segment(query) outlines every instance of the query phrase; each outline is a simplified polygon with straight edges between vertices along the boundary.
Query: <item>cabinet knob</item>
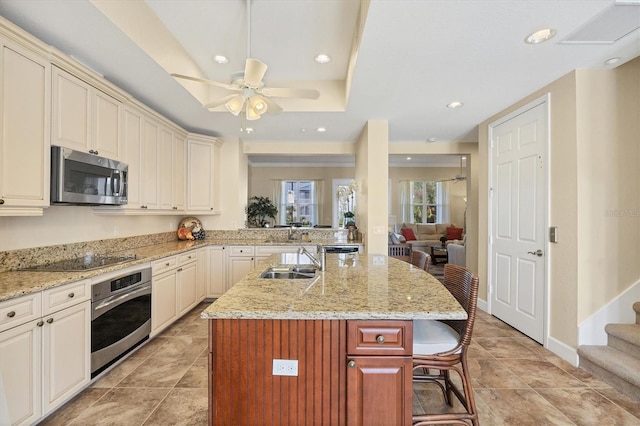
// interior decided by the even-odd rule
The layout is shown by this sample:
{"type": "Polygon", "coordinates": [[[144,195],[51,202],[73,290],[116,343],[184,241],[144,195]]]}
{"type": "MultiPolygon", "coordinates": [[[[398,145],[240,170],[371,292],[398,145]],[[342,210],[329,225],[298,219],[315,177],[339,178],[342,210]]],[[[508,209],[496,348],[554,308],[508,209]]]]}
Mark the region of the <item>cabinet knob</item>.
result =
{"type": "Polygon", "coordinates": [[[41,319],[40,321],[39,321],[35,324],[39,327],[42,327],[44,323],[41,319]]]}
{"type": "Polygon", "coordinates": [[[164,265],[168,267],[169,265],[170,267],[170,263],[168,262],[164,265]]]}
{"type": "Polygon", "coordinates": [[[5,202],[3,199],[0,199],[0,205],[3,205],[5,202]]]}
{"type": "Polygon", "coordinates": [[[173,210],[177,210],[178,209],[177,206],[173,206],[172,208],[173,210]]]}
{"type": "Polygon", "coordinates": [[[184,269],[180,268],[176,271],[180,272],[184,269]]]}
{"type": "Polygon", "coordinates": [[[55,320],[52,318],[48,318],[46,322],[49,324],[50,324],[55,320]]]}
{"type": "Polygon", "coordinates": [[[213,207],[211,207],[210,210],[213,210],[213,207]]]}
{"type": "Polygon", "coordinates": [[[349,361],[348,366],[350,368],[355,368],[356,366],[356,362],[354,360],[350,360],[352,361],[349,361]]]}
{"type": "Polygon", "coordinates": [[[382,344],[386,343],[385,342],[385,337],[382,335],[378,335],[376,339],[377,343],[382,344]]]}
{"type": "Polygon", "coordinates": [[[69,293],[68,296],[69,298],[73,298],[75,295],[75,293],[73,292],[69,293]]]}
{"type": "Polygon", "coordinates": [[[13,318],[16,314],[16,312],[15,311],[11,311],[7,313],[7,315],[9,318],[13,318]]]}

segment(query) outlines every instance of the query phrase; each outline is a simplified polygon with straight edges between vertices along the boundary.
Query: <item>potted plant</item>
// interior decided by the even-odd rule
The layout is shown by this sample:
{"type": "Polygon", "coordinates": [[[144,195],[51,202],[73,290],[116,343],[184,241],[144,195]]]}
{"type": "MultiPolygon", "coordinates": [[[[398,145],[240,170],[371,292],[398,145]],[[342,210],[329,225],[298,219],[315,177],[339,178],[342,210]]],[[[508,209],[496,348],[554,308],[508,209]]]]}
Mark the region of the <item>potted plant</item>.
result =
{"type": "Polygon", "coordinates": [[[268,197],[254,196],[249,198],[249,202],[245,210],[247,217],[247,222],[250,227],[264,227],[268,223],[267,218],[275,219],[278,212],[278,209],[268,197]]]}
{"type": "Polygon", "coordinates": [[[355,215],[353,212],[349,211],[348,211],[344,213],[344,219],[345,217],[344,223],[345,227],[351,225],[355,225],[355,215]]]}
{"type": "Polygon", "coordinates": [[[441,241],[442,245],[442,247],[445,247],[445,244],[447,240],[447,237],[446,236],[442,236],[438,239],[441,241]]]}

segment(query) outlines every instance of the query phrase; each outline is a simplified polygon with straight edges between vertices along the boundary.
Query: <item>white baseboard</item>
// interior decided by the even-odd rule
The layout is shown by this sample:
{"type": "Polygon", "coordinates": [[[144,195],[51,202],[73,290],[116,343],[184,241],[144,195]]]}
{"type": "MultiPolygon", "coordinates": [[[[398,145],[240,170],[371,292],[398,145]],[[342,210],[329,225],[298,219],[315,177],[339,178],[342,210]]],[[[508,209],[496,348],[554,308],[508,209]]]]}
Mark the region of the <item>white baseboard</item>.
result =
{"type": "Polygon", "coordinates": [[[488,312],[488,305],[487,301],[479,298],[477,300],[477,307],[482,310],[486,312],[488,312]]]}
{"type": "Polygon", "coordinates": [[[607,335],[605,331],[605,325],[612,323],[626,323],[630,324],[635,323],[635,312],[632,307],[635,302],[640,301],[640,281],[638,281],[592,315],[583,321],[578,326],[578,345],[607,345],[607,335]]]}
{"type": "Polygon", "coordinates": [[[577,350],[556,339],[552,337],[547,337],[547,343],[545,348],[557,355],[574,366],[578,366],[579,357],[578,357],[577,350]]]}

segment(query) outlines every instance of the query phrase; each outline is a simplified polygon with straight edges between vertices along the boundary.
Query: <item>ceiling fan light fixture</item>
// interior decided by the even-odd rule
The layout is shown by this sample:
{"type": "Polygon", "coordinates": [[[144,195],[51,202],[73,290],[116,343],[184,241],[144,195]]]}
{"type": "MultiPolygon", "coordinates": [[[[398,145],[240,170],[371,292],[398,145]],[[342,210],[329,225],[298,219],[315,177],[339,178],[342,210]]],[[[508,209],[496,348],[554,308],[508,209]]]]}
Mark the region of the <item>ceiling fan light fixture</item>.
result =
{"type": "Polygon", "coordinates": [[[226,109],[231,113],[236,116],[238,116],[244,107],[245,101],[244,97],[242,95],[239,95],[235,96],[226,103],[225,104],[226,109]]]}
{"type": "Polygon", "coordinates": [[[262,115],[251,106],[252,105],[247,104],[245,114],[246,119],[249,121],[258,120],[261,116],[262,115]]]}
{"type": "Polygon", "coordinates": [[[250,97],[249,97],[248,101],[249,107],[253,109],[256,114],[260,115],[264,114],[267,110],[267,104],[265,100],[262,96],[258,95],[254,95],[250,97]]]}

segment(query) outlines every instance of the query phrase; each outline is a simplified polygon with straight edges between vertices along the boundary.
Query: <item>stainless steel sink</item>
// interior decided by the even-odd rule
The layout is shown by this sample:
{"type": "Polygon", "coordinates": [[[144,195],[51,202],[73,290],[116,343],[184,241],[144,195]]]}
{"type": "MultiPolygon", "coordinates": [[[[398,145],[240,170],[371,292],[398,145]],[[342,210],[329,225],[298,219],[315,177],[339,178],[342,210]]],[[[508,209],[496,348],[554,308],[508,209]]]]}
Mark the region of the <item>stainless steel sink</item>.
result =
{"type": "Polygon", "coordinates": [[[316,277],[316,269],[314,266],[306,265],[272,265],[260,274],[259,278],[272,279],[311,279],[316,277]]]}

